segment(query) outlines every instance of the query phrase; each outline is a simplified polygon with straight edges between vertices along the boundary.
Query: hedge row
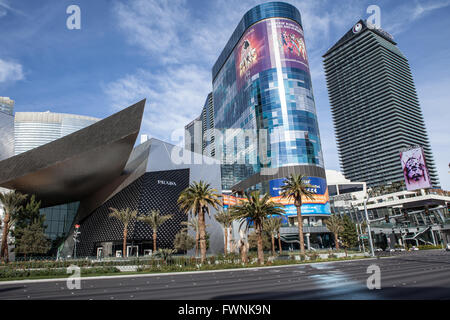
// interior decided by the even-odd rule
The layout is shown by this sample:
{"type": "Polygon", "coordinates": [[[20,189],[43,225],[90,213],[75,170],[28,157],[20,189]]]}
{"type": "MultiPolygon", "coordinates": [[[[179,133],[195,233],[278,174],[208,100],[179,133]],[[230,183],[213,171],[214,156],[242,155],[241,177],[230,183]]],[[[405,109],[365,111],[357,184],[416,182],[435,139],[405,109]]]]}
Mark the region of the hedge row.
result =
{"type": "MultiPolygon", "coordinates": [[[[23,278],[55,276],[59,277],[66,276],[71,275],[67,273],[66,269],[54,269],[48,268],[36,270],[30,269],[20,269],[8,268],[4,268],[0,270],[0,279],[4,280],[9,279],[23,278]]],[[[117,268],[113,267],[98,267],[94,268],[81,268],[81,276],[86,275],[114,273],[120,272],[117,268]]]]}

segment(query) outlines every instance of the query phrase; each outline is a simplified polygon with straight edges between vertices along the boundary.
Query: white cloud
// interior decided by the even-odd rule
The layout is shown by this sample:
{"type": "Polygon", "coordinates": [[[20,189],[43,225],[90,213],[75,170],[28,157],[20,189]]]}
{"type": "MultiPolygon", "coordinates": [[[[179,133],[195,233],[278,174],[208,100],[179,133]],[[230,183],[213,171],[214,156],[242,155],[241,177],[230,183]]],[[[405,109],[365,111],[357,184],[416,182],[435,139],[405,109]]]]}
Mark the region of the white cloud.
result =
{"type": "Polygon", "coordinates": [[[139,0],[128,3],[117,2],[114,8],[120,27],[126,34],[128,40],[132,43],[137,45],[150,53],[154,53],[156,57],[161,57],[164,62],[177,62],[182,56],[184,50],[179,49],[185,47],[185,42],[178,31],[187,17],[187,11],[184,0],[162,1],[152,0],[148,1],[139,0]]]}
{"type": "Polygon", "coordinates": [[[3,16],[6,15],[6,12],[9,11],[22,16],[27,16],[23,11],[19,10],[16,9],[10,6],[6,0],[0,0],[0,17],[2,17],[2,13],[4,13],[3,16]]]}
{"type": "Polygon", "coordinates": [[[162,72],[156,73],[140,70],[135,74],[126,76],[113,82],[109,83],[104,86],[104,90],[116,109],[121,109],[142,99],[147,98],[145,113],[141,132],[167,141],[175,130],[183,130],[185,125],[195,117],[199,115],[204,102],[208,93],[211,89],[210,73],[203,70],[194,65],[186,65],[178,68],[171,67],[162,72]]]}
{"type": "Polygon", "coordinates": [[[163,1],[159,0],[138,0],[131,2],[116,2],[113,8],[113,12],[117,19],[119,28],[123,31],[130,43],[137,46],[153,59],[164,64],[183,63],[194,63],[206,65],[210,69],[232,33],[243,13],[248,9],[248,2],[245,6],[241,1],[232,0],[225,2],[221,1],[207,4],[213,6],[214,15],[205,14],[201,16],[197,16],[186,0],[163,1]]]}
{"type": "Polygon", "coordinates": [[[387,18],[383,18],[383,21],[388,21],[388,24],[383,24],[383,28],[394,35],[397,35],[401,33],[410,29],[411,25],[418,20],[424,17],[434,11],[440,9],[450,6],[450,0],[445,0],[443,1],[435,1],[432,3],[429,1],[424,1],[420,2],[416,1],[415,3],[409,2],[405,4],[387,12],[383,11],[382,16],[387,18]]]}
{"type": "Polygon", "coordinates": [[[0,83],[3,83],[16,81],[24,79],[23,69],[21,64],[12,61],[8,61],[1,59],[0,60],[0,83]]]}
{"type": "Polygon", "coordinates": [[[412,20],[415,20],[434,10],[444,8],[448,6],[450,6],[450,0],[445,0],[447,1],[440,1],[432,3],[424,3],[426,4],[417,3],[414,9],[413,10],[412,20]]]}

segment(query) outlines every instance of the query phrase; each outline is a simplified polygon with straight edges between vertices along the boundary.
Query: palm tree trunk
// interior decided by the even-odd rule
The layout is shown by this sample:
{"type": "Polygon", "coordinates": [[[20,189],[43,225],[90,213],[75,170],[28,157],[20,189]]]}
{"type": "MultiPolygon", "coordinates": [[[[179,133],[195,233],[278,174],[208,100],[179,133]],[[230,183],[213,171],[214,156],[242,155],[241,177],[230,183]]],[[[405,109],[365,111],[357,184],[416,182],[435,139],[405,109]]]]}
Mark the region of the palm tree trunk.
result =
{"type": "Polygon", "coordinates": [[[242,242],[240,248],[241,255],[241,259],[242,263],[247,263],[247,259],[246,246],[244,242],[242,242]]]}
{"type": "Polygon", "coordinates": [[[271,233],[272,249],[272,256],[275,256],[275,238],[273,233],[271,233]]]}
{"type": "Polygon", "coordinates": [[[225,241],[224,250],[224,254],[227,255],[227,251],[228,239],[228,228],[226,228],[228,227],[224,228],[225,234],[225,241]]]}
{"type": "Polygon", "coordinates": [[[303,222],[301,212],[301,205],[297,206],[296,205],[297,211],[298,226],[299,234],[300,248],[301,254],[305,254],[304,240],[303,231],[303,222]]]}
{"type": "Polygon", "coordinates": [[[201,209],[199,213],[199,221],[200,241],[201,261],[203,264],[206,259],[206,249],[205,230],[205,218],[203,209],[201,209]]]}
{"type": "Polygon", "coordinates": [[[127,226],[124,226],[123,239],[123,252],[122,257],[124,257],[128,256],[126,251],[127,237],[127,226]]]}
{"type": "Polygon", "coordinates": [[[334,237],[335,235],[335,242],[336,250],[339,250],[339,247],[338,236],[335,232],[334,237]]]}
{"type": "Polygon", "coordinates": [[[156,254],[157,248],[157,230],[153,230],[153,250],[156,254]]]}
{"type": "Polygon", "coordinates": [[[280,232],[278,230],[278,235],[277,233],[278,239],[279,251],[280,255],[282,253],[282,249],[281,242],[280,232]]]}
{"type": "Polygon", "coordinates": [[[264,254],[263,249],[262,230],[262,226],[258,224],[258,225],[255,226],[257,231],[257,242],[258,260],[261,265],[265,264],[264,263],[264,254]]]}
{"type": "Polygon", "coordinates": [[[197,230],[196,234],[195,243],[195,257],[198,257],[198,251],[199,237],[199,233],[197,230]]]}
{"type": "Polygon", "coordinates": [[[0,254],[2,259],[7,263],[8,263],[9,259],[9,254],[7,241],[9,230],[9,225],[10,217],[9,212],[5,212],[5,216],[3,222],[3,228],[2,241],[1,250],[0,254]]]}

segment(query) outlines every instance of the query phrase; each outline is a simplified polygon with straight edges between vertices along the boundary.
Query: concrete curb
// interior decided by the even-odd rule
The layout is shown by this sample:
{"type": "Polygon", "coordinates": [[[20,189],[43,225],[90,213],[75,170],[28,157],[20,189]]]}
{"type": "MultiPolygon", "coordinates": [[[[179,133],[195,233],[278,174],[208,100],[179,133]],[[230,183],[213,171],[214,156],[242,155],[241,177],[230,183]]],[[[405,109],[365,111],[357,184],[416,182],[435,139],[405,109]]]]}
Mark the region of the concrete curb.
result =
{"type": "MultiPolygon", "coordinates": [[[[361,261],[376,260],[379,258],[374,258],[352,259],[348,260],[336,261],[312,262],[312,263],[295,264],[276,266],[263,266],[257,267],[239,268],[229,269],[207,270],[176,272],[157,273],[135,274],[125,275],[103,276],[95,276],[81,277],[80,280],[83,281],[91,280],[116,279],[130,278],[153,277],[176,275],[196,274],[203,273],[231,272],[239,271],[280,268],[293,267],[311,265],[315,265],[335,263],[346,263],[356,261],[361,261]]],[[[69,278],[64,278],[43,279],[25,280],[0,281],[0,285],[23,284],[35,283],[52,282],[57,282],[66,281],[74,278],[69,278]]],[[[394,258],[392,257],[384,257],[387,258],[394,258]]]]}

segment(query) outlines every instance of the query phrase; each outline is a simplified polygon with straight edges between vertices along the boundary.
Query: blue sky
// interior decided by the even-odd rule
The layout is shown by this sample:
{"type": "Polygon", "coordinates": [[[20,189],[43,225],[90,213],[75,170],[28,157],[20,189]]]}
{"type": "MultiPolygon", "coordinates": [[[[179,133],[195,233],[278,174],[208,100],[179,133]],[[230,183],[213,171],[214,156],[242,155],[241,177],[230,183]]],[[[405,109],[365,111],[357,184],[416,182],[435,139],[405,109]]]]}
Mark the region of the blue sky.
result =
{"type": "MultiPolygon", "coordinates": [[[[211,89],[211,68],[243,14],[253,6],[264,1],[240,0],[89,0],[54,1],[0,0],[0,96],[8,96],[17,101],[15,111],[47,111],[73,113],[101,117],[105,117],[143,98],[148,98],[142,132],[167,141],[178,142],[183,133],[183,126],[199,114],[207,94],[211,89]],[[67,30],[66,25],[66,7],[75,3],[81,7],[81,30],[67,30]]],[[[367,1],[363,0],[287,0],[301,11],[309,56],[326,168],[340,170],[322,62],[322,55],[359,19],[368,17],[366,10],[369,5],[376,4],[381,8],[381,26],[395,37],[400,49],[409,59],[437,166],[441,184],[445,189],[450,190],[449,105],[450,93],[450,0],[367,1]]]]}

